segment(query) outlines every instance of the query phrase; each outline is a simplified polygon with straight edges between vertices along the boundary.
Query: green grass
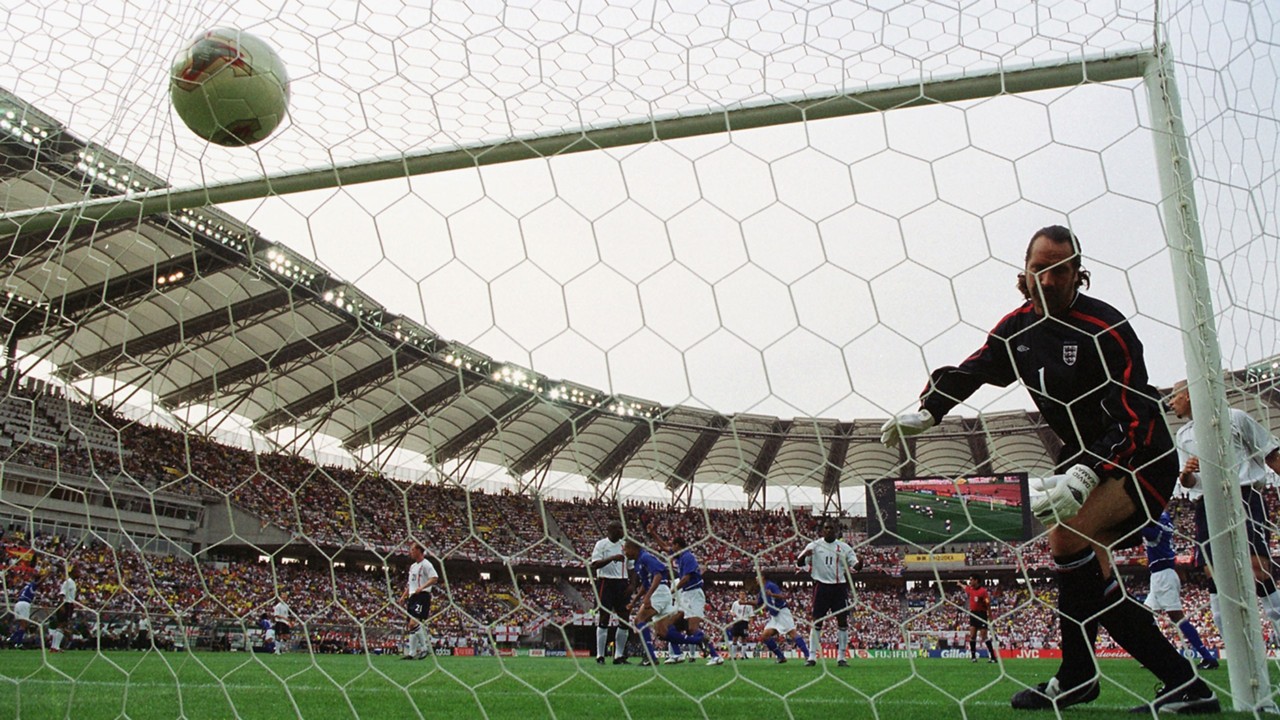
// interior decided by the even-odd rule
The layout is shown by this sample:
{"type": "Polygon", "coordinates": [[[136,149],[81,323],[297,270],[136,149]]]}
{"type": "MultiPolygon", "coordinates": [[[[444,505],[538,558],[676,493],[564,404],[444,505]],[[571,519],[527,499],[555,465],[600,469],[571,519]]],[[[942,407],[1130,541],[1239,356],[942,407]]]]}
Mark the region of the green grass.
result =
{"type": "MultiPolygon", "coordinates": [[[[311,718],[331,720],[346,718],[633,718],[807,718],[824,720],[873,717],[912,720],[969,717],[988,719],[1028,716],[1008,709],[1009,696],[1024,684],[1045,680],[1056,668],[1056,661],[1020,660],[994,665],[942,659],[862,659],[842,669],[829,660],[811,669],[794,660],[781,667],[760,659],[716,667],[681,665],[654,668],[598,666],[590,659],[544,658],[440,658],[406,663],[393,657],[283,655],[253,656],[237,653],[186,653],[72,652],[50,657],[34,651],[4,651],[0,653],[0,717],[90,720],[127,717],[136,720],[167,718],[311,718]]],[[[1098,702],[1069,710],[1073,717],[1109,717],[1151,695],[1154,679],[1131,660],[1103,660],[1104,688],[1098,702]]],[[[1214,685],[1228,682],[1225,667],[1206,676],[1214,685]]]]}
{"type": "Polygon", "coordinates": [[[926,546],[941,542],[990,542],[992,538],[1015,541],[1021,539],[1023,530],[1022,508],[999,505],[992,506],[980,499],[972,499],[967,502],[969,516],[956,497],[942,498],[933,494],[897,491],[896,506],[902,513],[897,518],[897,535],[909,542],[926,546]],[[911,504],[933,508],[934,516],[930,518],[910,508],[911,504]],[[952,519],[952,531],[945,530],[945,522],[952,519]]]}

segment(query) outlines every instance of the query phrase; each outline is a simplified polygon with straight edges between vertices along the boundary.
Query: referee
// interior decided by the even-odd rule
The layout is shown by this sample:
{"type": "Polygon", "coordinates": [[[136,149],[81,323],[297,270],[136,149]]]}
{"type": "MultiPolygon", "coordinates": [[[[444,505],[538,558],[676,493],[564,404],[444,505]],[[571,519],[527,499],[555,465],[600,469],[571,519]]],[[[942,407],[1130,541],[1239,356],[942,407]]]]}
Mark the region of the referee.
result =
{"type": "Polygon", "coordinates": [[[597,580],[597,592],[600,606],[597,616],[596,641],[597,647],[596,660],[597,664],[605,664],[610,618],[617,617],[613,665],[628,664],[625,651],[628,635],[625,623],[628,616],[629,592],[625,559],[623,552],[623,528],[620,521],[611,521],[607,527],[607,535],[595,544],[588,568],[597,580]]]}
{"type": "Polygon", "coordinates": [[[998,663],[997,655],[989,635],[990,611],[991,596],[989,592],[983,585],[978,575],[974,574],[969,577],[967,584],[963,585],[967,598],[969,625],[967,640],[971,662],[976,663],[978,659],[977,650],[977,642],[980,635],[988,652],[988,663],[998,663]]]}

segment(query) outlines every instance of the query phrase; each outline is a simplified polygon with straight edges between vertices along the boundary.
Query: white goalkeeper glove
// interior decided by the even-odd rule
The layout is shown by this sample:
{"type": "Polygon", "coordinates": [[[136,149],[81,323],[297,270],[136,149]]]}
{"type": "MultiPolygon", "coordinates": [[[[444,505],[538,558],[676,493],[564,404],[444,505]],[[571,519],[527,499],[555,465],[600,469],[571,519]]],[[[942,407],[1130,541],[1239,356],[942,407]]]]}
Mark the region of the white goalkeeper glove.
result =
{"type": "Polygon", "coordinates": [[[1047,477],[1033,483],[1033,489],[1044,493],[1032,501],[1031,509],[1034,516],[1044,524],[1060,523],[1075,517],[1089,494],[1099,483],[1099,477],[1089,466],[1078,464],[1068,469],[1066,473],[1047,477]]]}
{"type": "Polygon", "coordinates": [[[923,409],[917,412],[902,414],[885,422],[881,429],[881,443],[892,448],[899,445],[902,439],[922,433],[936,424],[936,420],[928,410],[923,409]]]}

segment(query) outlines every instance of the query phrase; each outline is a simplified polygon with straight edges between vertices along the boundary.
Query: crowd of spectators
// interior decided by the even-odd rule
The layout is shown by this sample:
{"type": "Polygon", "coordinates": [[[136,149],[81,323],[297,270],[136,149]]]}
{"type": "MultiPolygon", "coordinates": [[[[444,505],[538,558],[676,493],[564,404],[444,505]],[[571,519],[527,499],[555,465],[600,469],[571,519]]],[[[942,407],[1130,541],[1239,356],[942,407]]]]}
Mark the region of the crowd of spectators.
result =
{"type": "MultiPolygon", "coordinates": [[[[100,409],[95,411],[120,440],[119,453],[86,444],[11,443],[3,462],[136,485],[144,489],[233,504],[330,559],[342,551],[364,551],[379,561],[357,567],[333,561],[323,565],[157,554],[54,535],[7,534],[5,590],[14,594],[23,562],[21,549],[59,574],[64,563],[77,567],[82,605],[102,621],[101,636],[116,626],[114,619],[148,616],[156,627],[187,627],[223,618],[251,622],[283,597],[304,623],[321,629],[309,641],[341,651],[389,647],[402,621],[403,553],[410,539],[422,542],[440,566],[495,565],[516,571],[552,568],[560,579],[447,578],[432,620],[438,643],[489,643],[496,635],[524,634],[586,614],[595,595],[588,586],[570,586],[610,521],[621,519],[629,535],[660,551],[677,536],[690,541],[706,572],[734,575],[795,571],[793,558],[816,535],[822,518],[807,507],[773,511],[682,508],[648,502],[561,501],[508,492],[490,493],[449,484],[411,483],[349,468],[320,466],[296,456],[253,452],[177,431],[126,421],[100,409]],[[378,629],[376,637],[349,628],[378,629]]],[[[921,549],[867,544],[863,518],[848,518],[844,538],[856,546],[865,566],[863,577],[881,583],[858,590],[853,618],[853,646],[860,648],[901,648],[961,633],[967,628],[956,589],[905,588],[903,556],[921,549]]],[[[994,588],[993,633],[1022,647],[1050,647],[1055,638],[1052,589],[1032,579],[1016,586],[994,588]]],[[[963,554],[965,565],[981,568],[1043,569],[1051,563],[1043,538],[1020,544],[990,543],[940,546],[929,550],[963,554]]],[[[738,586],[711,586],[711,623],[721,627],[738,586]]],[[[1188,607],[1210,642],[1215,640],[1201,588],[1188,590],[1188,607]]],[[[1191,507],[1177,499],[1169,508],[1180,536],[1191,537],[1191,507]]],[[[797,616],[807,616],[810,592],[805,585],[794,585],[797,616]]],[[[1141,547],[1117,553],[1120,565],[1140,563],[1141,547]]],[[[50,580],[37,604],[52,605],[58,581],[50,580]]],[[[834,624],[828,624],[825,639],[834,638],[834,624]]],[[[1267,494],[1271,511],[1276,511],[1274,493],[1267,494]]]]}
{"type": "MultiPolygon", "coordinates": [[[[402,552],[409,537],[422,541],[436,558],[517,566],[581,567],[610,520],[622,519],[629,534],[655,547],[677,535],[697,544],[695,550],[707,571],[724,572],[785,569],[798,550],[816,535],[820,518],[808,508],[769,511],[759,510],[679,509],[657,503],[547,500],[511,492],[489,493],[446,483],[411,483],[348,468],[321,466],[293,455],[252,452],[187,433],[125,420],[97,407],[96,416],[113,425],[122,453],[72,443],[59,447],[33,442],[14,444],[4,462],[137,484],[143,488],[233,504],[260,518],[260,522],[324,550],[364,549],[386,556],[402,552]]],[[[927,551],[964,553],[966,565],[981,567],[1040,567],[1049,561],[1043,540],[1025,543],[983,543],[933,547],[927,551]]],[[[867,544],[864,518],[847,518],[846,539],[858,546],[868,572],[894,576],[903,574],[902,555],[922,549],[867,544]]],[[[1169,510],[1183,538],[1192,536],[1190,505],[1176,498],[1169,510]]],[[[1120,563],[1132,562],[1141,555],[1141,548],[1120,553],[1120,563]]],[[[1268,501],[1276,511],[1276,494],[1268,493],[1268,501]]]]}
{"type": "MultiPolygon", "coordinates": [[[[72,647],[99,636],[103,647],[135,647],[136,625],[143,616],[155,630],[150,646],[173,647],[177,635],[216,624],[250,627],[280,599],[287,601],[301,625],[313,629],[295,639],[323,652],[394,652],[405,617],[399,603],[402,571],[392,568],[353,568],[241,560],[199,561],[174,555],[154,555],[114,548],[95,541],[75,542],[58,535],[23,536],[19,530],[6,533],[4,581],[12,597],[25,579],[41,568],[48,573],[37,596],[36,607],[54,608],[63,567],[75,567],[83,628],[73,636],[72,647]]],[[[438,646],[485,648],[532,636],[552,624],[589,623],[594,594],[589,584],[522,576],[517,579],[478,577],[448,581],[435,600],[431,631],[438,646]]],[[[852,596],[851,647],[855,649],[929,649],[941,643],[958,644],[969,626],[959,581],[911,583],[886,580],[872,586],[858,582],[852,596]]],[[[992,633],[1001,646],[1034,649],[1056,647],[1055,590],[1047,578],[992,584],[992,633]]],[[[729,606],[746,592],[741,580],[711,582],[708,593],[708,623],[715,629],[729,625],[729,606]]],[[[1184,607],[1210,647],[1219,646],[1204,587],[1193,581],[1184,588],[1184,607]]],[[[784,581],[796,618],[809,618],[812,588],[807,581],[784,581]]],[[[1147,591],[1143,574],[1126,575],[1125,591],[1140,599],[1147,591]]],[[[834,643],[836,624],[828,621],[823,630],[822,642],[834,643]]],[[[758,637],[766,618],[757,613],[751,634],[758,637]]],[[[1098,646],[1113,646],[1104,631],[1098,646]]],[[[1181,637],[1169,626],[1171,639],[1181,637]]]]}
{"type": "MultiPolygon", "coordinates": [[[[152,554],[112,547],[94,540],[73,542],[60,535],[37,534],[29,537],[15,528],[4,535],[2,553],[7,559],[2,575],[11,603],[21,585],[43,573],[35,606],[53,609],[59,602],[58,589],[67,567],[74,568],[80,608],[89,616],[109,624],[121,618],[147,617],[152,627],[196,627],[221,623],[253,625],[283,598],[298,620],[307,625],[326,628],[366,628],[384,631],[403,627],[405,615],[400,605],[404,583],[402,566],[347,568],[338,563],[316,568],[308,564],[238,560],[199,561],[178,555],[152,554]]],[[[586,609],[566,596],[554,582],[526,582],[517,587],[499,580],[463,579],[445,583],[436,596],[433,626],[443,638],[479,638],[493,633],[497,627],[515,627],[507,634],[520,635],[532,624],[563,623],[586,609]]],[[[343,637],[344,647],[358,638],[343,637]]],[[[328,630],[330,641],[337,630],[328,630]]]]}

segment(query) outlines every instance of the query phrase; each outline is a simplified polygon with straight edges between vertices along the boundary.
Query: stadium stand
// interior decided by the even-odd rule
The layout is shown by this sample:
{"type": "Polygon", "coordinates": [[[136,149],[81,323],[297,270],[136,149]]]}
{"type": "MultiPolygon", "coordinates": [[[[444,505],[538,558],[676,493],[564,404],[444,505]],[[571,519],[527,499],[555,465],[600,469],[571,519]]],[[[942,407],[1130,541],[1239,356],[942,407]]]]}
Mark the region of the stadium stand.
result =
{"type": "MultiPolygon", "coordinates": [[[[674,508],[656,503],[546,500],[526,495],[465,490],[457,486],[416,484],[277,454],[258,454],[175,431],[126,420],[105,409],[28,387],[0,402],[3,436],[8,442],[5,488],[19,491],[4,513],[5,585],[13,592],[36,567],[76,566],[84,609],[71,642],[132,647],[140,618],[148,617],[156,646],[244,647],[255,618],[271,610],[279,586],[307,630],[294,639],[322,652],[394,652],[403,616],[397,603],[405,569],[405,536],[420,538],[443,571],[444,588],[431,625],[437,646],[487,652],[517,643],[557,646],[575,625],[589,626],[594,593],[583,577],[584,560],[610,520],[621,515],[630,533],[648,544],[681,535],[692,540],[710,579],[710,621],[715,628],[728,624],[727,608],[745,580],[760,571],[781,580],[794,594],[797,617],[807,617],[811,588],[792,563],[795,553],[818,532],[819,516],[806,512],[674,508]],[[128,492],[148,498],[154,507],[187,511],[186,526],[206,524],[212,506],[231,505],[282,540],[272,545],[220,542],[211,548],[197,527],[153,547],[138,547],[93,529],[91,516],[78,525],[37,502],[18,512],[24,496],[90,498],[90,484],[105,488],[119,518],[128,520],[128,492]]],[[[908,547],[867,545],[864,518],[849,518],[846,535],[867,563],[856,582],[852,648],[906,649],[957,642],[967,626],[957,588],[912,575],[901,560],[908,547]]],[[[1004,647],[1050,648],[1055,639],[1052,586],[1042,579],[1049,556],[1041,541],[1016,547],[995,542],[941,546],[934,551],[964,554],[966,567],[979,569],[993,578],[994,633],[1004,647]]],[[[1198,576],[1192,573],[1185,604],[1211,646],[1218,642],[1198,576]]],[[[1118,554],[1130,594],[1145,595],[1145,574],[1139,549],[1118,554]]],[[[1191,507],[1179,499],[1170,508],[1180,535],[1191,537],[1191,507]]],[[[55,605],[56,582],[46,582],[35,604],[47,610],[55,605]]]]}

